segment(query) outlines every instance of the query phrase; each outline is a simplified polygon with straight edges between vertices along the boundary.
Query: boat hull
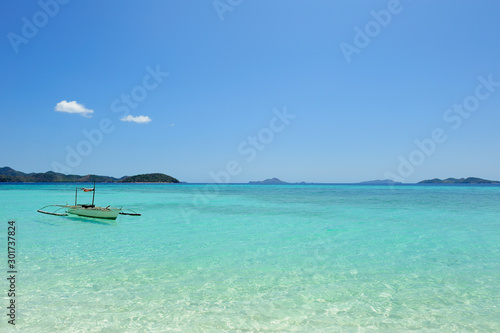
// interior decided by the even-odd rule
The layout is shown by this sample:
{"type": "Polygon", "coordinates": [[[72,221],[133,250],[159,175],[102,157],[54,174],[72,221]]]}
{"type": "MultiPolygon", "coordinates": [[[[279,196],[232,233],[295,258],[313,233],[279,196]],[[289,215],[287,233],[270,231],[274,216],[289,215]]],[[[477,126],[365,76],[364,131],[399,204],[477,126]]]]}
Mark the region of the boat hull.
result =
{"type": "Polygon", "coordinates": [[[119,214],[120,210],[116,208],[103,208],[99,207],[87,208],[79,206],[72,206],[68,208],[68,213],[80,216],[96,218],[107,219],[115,220],[119,214]]]}

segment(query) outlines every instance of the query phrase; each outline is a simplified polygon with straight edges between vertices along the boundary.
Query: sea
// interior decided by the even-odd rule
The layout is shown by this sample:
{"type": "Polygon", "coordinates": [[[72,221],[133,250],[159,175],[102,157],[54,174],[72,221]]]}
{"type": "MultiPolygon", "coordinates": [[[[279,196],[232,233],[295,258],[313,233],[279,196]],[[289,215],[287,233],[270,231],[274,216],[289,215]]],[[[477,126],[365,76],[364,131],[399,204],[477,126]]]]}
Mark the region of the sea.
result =
{"type": "MultiPolygon", "coordinates": [[[[120,215],[115,222],[74,216],[54,216],[37,213],[37,209],[47,205],[73,203],[76,184],[1,184],[0,189],[0,256],[3,269],[0,332],[352,332],[500,332],[500,187],[482,185],[411,185],[389,186],[367,185],[252,185],[182,184],[96,184],[95,203],[100,206],[124,207],[139,212],[141,216],[120,215]],[[9,227],[15,225],[14,244],[8,244],[9,227]],[[13,326],[9,307],[13,299],[15,305],[13,326]],[[15,265],[8,266],[9,254],[15,265]]],[[[93,192],[80,192],[79,203],[91,203],[93,192]]]]}

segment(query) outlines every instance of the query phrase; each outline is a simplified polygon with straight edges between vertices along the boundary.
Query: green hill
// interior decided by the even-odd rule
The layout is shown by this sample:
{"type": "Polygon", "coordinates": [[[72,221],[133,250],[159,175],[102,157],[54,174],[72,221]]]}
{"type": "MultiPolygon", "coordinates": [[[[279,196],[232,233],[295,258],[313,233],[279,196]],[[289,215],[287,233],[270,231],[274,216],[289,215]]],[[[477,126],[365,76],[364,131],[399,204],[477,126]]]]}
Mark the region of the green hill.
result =
{"type": "Polygon", "coordinates": [[[118,182],[125,183],[181,183],[177,179],[167,175],[160,173],[152,173],[150,174],[144,174],[126,177],[125,177],[118,182]]]}
{"type": "Polygon", "coordinates": [[[116,178],[107,176],[93,175],[87,175],[83,176],[79,175],[67,175],[50,171],[43,173],[24,173],[13,169],[9,167],[0,168],[0,182],[18,182],[22,183],[31,182],[37,183],[41,182],[74,183],[88,183],[92,182],[105,183],[115,183],[119,182],[130,183],[146,183],[150,182],[167,183],[180,183],[177,179],[167,175],[159,173],[145,174],[128,177],[116,178]]]}
{"type": "Polygon", "coordinates": [[[475,177],[470,177],[466,178],[459,178],[461,179],[451,178],[444,179],[442,180],[437,178],[426,180],[419,182],[419,184],[500,184],[500,181],[487,180],[475,177]]]}

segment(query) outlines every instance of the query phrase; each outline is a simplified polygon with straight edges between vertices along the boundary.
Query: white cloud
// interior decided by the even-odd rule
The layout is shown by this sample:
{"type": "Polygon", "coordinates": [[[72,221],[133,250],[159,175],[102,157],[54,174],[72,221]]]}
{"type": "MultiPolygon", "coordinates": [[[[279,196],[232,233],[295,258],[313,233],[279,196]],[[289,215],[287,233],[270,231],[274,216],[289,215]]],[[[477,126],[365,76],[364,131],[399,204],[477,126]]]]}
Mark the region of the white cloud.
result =
{"type": "Polygon", "coordinates": [[[142,124],[146,124],[152,121],[152,119],[147,116],[138,116],[134,117],[134,116],[129,115],[121,119],[121,121],[133,122],[142,124]]]}
{"type": "Polygon", "coordinates": [[[61,112],[72,113],[74,113],[79,114],[85,117],[91,117],[91,115],[94,111],[90,109],[85,108],[82,104],[80,104],[75,101],[71,101],[69,102],[65,100],[64,100],[56,104],[55,111],[61,112]]]}

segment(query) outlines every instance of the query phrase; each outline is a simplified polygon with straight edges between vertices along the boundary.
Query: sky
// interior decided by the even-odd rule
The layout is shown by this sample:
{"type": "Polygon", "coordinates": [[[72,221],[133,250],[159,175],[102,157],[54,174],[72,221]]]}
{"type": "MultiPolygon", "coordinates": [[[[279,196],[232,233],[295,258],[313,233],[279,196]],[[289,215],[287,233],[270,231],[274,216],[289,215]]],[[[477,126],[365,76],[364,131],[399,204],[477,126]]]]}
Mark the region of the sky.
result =
{"type": "Polygon", "coordinates": [[[500,180],[500,46],[498,42],[500,2],[493,0],[480,1],[330,1],[239,0],[175,1],[99,1],[55,0],[25,1],[7,0],[0,2],[0,167],[7,166],[23,172],[57,171],[67,174],[121,176],[157,172],[165,173],[186,182],[241,183],[275,177],[290,182],[346,183],[388,178],[410,184],[424,179],[471,176],[500,180]]]}

